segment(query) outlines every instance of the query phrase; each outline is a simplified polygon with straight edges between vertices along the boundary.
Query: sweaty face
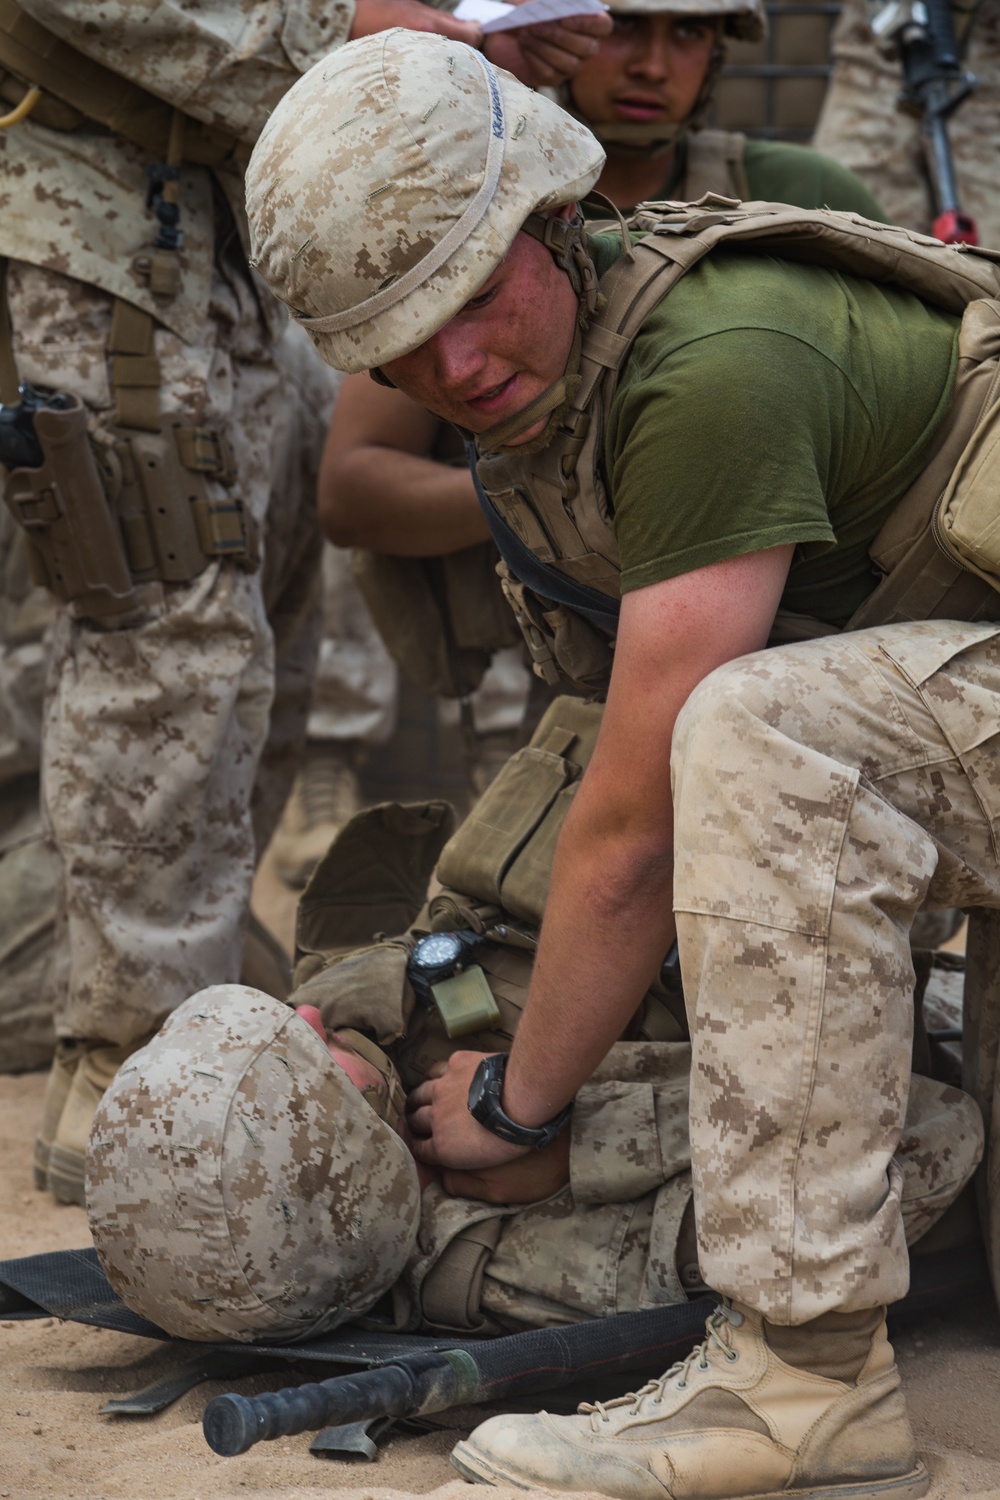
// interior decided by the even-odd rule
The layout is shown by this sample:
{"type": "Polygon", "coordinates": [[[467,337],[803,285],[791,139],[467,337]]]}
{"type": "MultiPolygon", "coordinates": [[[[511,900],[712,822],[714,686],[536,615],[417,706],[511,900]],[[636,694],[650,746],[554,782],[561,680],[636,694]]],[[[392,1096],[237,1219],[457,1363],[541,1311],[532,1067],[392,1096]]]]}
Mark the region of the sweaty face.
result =
{"type": "MultiPolygon", "coordinates": [[[[506,258],[479,291],[443,329],[411,353],[382,367],[386,376],[406,394],[443,419],[479,434],[520,412],[563,374],[573,340],[578,303],[568,277],[556,264],[549,250],[523,231],[517,235],[506,258]]],[[[517,442],[527,441],[543,429],[545,418],[518,435],[517,442]]]]}
{"type": "Polygon", "coordinates": [[[595,55],[583,61],[569,86],[576,111],[591,125],[681,123],[693,112],[711,62],[716,33],[713,20],[668,13],[652,14],[620,13],[613,15],[613,32],[601,41],[595,55]]]}

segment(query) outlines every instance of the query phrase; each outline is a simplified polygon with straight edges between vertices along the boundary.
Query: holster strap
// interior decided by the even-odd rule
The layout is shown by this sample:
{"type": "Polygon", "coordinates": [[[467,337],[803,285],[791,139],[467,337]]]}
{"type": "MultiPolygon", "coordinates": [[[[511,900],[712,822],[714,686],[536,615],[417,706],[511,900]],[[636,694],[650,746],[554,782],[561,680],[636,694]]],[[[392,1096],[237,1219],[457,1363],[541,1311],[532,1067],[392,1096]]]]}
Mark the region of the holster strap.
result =
{"type": "Polygon", "coordinates": [[[1,258],[0,263],[0,403],[7,405],[15,405],[19,398],[18,387],[19,383],[13,346],[13,338],[7,291],[8,263],[7,258],[1,258]]]}

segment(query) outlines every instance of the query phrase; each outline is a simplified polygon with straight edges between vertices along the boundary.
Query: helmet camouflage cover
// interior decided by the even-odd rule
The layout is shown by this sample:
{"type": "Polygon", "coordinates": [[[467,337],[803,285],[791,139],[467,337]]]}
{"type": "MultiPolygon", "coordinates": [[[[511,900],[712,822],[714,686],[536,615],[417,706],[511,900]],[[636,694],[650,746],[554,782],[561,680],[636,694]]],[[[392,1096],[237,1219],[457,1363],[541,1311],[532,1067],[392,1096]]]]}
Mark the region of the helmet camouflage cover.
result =
{"type": "Polygon", "coordinates": [[[274,110],[254,151],[247,173],[247,207],[251,230],[252,262],[310,334],[323,358],[337,369],[354,372],[379,366],[414,350],[447,323],[492,274],[530,213],[578,200],[594,185],[603,164],[604,152],[586,127],[463,44],[436,35],[397,28],[347,44],[303,76],[274,110]]]}
{"type": "Polygon", "coordinates": [[[159,1034],[121,1067],[98,1107],[88,1149],[86,1195],[92,1233],[106,1276],[127,1305],[175,1336],[197,1340],[294,1341],[334,1326],[367,1309],[399,1278],[416,1237],[420,1198],[415,1165],[402,1139],[384,1122],[334,1061],[318,1035],[287,1006],[247,986],[211,986],[173,1011],[159,1034]]]}
{"type": "Polygon", "coordinates": [[[611,12],[647,15],[665,13],[696,18],[722,19],[724,31],[737,38],[750,41],[759,41],[766,30],[766,16],[763,0],[605,0],[611,12]]]}

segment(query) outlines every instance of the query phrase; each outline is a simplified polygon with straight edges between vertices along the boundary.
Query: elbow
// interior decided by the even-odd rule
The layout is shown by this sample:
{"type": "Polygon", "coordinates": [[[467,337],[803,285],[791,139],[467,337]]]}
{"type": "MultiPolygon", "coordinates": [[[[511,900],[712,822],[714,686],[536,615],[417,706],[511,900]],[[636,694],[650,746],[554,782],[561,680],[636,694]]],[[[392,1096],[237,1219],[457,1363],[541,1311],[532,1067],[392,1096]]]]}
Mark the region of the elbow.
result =
{"type": "Polygon", "coordinates": [[[324,535],[333,545],[343,548],[350,548],[365,545],[364,528],[360,523],[361,507],[352,501],[352,487],[344,481],[340,474],[327,467],[320,474],[317,490],[317,504],[320,523],[324,535]]]}
{"type": "Polygon", "coordinates": [[[337,512],[324,511],[321,507],[320,514],[321,525],[325,538],[335,546],[342,548],[351,548],[363,546],[365,541],[360,528],[348,518],[337,512]]]}

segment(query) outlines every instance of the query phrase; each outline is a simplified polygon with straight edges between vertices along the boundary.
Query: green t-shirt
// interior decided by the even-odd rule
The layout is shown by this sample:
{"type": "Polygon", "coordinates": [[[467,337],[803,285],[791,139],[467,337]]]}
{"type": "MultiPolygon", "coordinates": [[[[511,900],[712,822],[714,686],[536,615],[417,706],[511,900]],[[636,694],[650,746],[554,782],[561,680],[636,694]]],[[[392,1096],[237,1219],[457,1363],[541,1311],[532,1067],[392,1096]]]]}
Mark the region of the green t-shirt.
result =
{"type": "MultiPolygon", "coordinates": [[[[876,584],[867,548],[892,507],[921,470],[953,392],[959,320],[902,290],[819,268],[725,247],[712,253],[683,278],[644,323],[622,370],[605,429],[605,473],[622,561],[623,593],[732,557],[788,543],[798,544],[782,604],[840,626],[876,584]]],[[[591,238],[599,274],[621,254],[620,238],[609,234],[591,238]]]]}
{"type": "Polygon", "coordinates": [[[825,208],[855,212],[879,222],[888,222],[885,214],[869,190],[854,173],[831,158],[808,148],[787,143],[747,140],[743,162],[751,199],[786,203],[805,208],[825,208]]]}
{"type": "MultiPolygon", "coordinates": [[[[803,208],[825,208],[855,212],[879,222],[888,222],[883,210],[868,189],[854,173],[831,158],[808,148],[787,143],[746,140],[743,161],[750,199],[786,203],[803,208]]],[[[670,172],[655,196],[661,199],[685,199],[686,144],[683,139],[678,145],[670,172]]],[[[583,211],[590,219],[607,218],[607,211],[587,205],[583,211]]],[[[719,191],[726,185],[720,182],[719,191]]]]}

